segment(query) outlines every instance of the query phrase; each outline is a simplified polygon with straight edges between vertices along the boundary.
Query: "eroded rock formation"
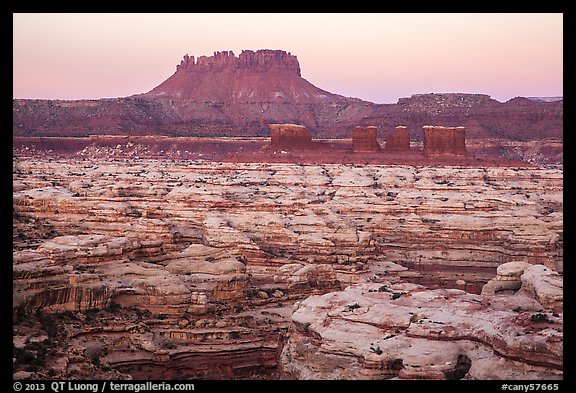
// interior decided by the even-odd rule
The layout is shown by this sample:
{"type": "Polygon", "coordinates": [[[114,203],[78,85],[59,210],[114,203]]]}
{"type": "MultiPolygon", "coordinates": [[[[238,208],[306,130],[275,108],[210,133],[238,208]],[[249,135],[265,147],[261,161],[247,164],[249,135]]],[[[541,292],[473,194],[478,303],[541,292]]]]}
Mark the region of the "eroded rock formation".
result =
{"type": "MultiPolygon", "coordinates": [[[[314,104],[324,102],[338,102],[344,104],[348,102],[347,98],[326,92],[312,85],[300,76],[300,66],[296,56],[282,50],[265,50],[243,50],[237,58],[232,51],[215,52],[212,56],[185,56],[173,75],[154,89],[139,96],[145,98],[201,101],[213,103],[218,109],[226,111],[227,104],[269,103],[262,108],[270,107],[270,103],[283,103],[285,107],[287,103],[300,104],[314,104]]],[[[279,113],[274,108],[269,115],[293,115],[292,107],[279,113]]],[[[235,108],[248,114],[250,109],[245,105],[235,108]]]]}
{"type": "Polygon", "coordinates": [[[466,131],[465,127],[423,126],[423,153],[428,156],[447,155],[463,156],[466,155],[466,131]]]}
{"type": "Polygon", "coordinates": [[[75,311],[104,308],[113,303],[123,306],[137,306],[150,312],[179,315],[186,311],[195,314],[204,314],[209,311],[208,302],[243,300],[246,294],[248,277],[245,273],[245,265],[233,254],[199,245],[191,245],[183,251],[171,254],[162,249],[163,241],[158,240],[98,235],[68,235],[54,238],[43,243],[34,251],[22,251],[14,253],[14,274],[15,282],[13,304],[14,310],[45,308],[75,311]],[[161,262],[138,262],[142,258],[161,258],[161,262]]]}
{"type": "MultiPolygon", "coordinates": [[[[13,164],[13,297],[15,325],[14,342],[18,349],[15,370],[33,373],[32,378],[45,378],[50,368],[54,378],[86,377],[119,378],[101,368],[105,366],[137,378],[237,378],[270,377],[274,374],[294,302],[315,294],[320,295],[358,284],[390,285],[406,281],[432,288],[457,288],[476,293],[495,275],[499,264],[520,260],[561,272],[563,253],[562,170],[527,168],[483,168],[364,165],[306,165],[271,163],[223,163],[183,160],[160,160],[79,155],[75,158],[15,156],[13,164]],[[50,356],[36,343],[25,343],[49,333],[59,350],[50,356]],[[24,361],[44,352],[48,366],[35,366],[24,361]],[[66,339],[56,334],[68,326],[66,339]],[[37,324],[29,327],[24,321],[38,320],[37,324]],[[52,329],[48,317],[59,329],[52,329]]],[[[554,304],[559,298],[539,295],[544,303],[554,304]]],[[[539,283],[532,279],[532,292],[542,294],[539,283]]]]}
{"type": "Polygon", "coordinates": [[[526,262],[520,261],[510,262],[498,266],[496,273],[497,273],[496,277],[492,279],[482,287],[482,294],[513,293],[517,292],[520,288],[522,283],[521,278],[522,275],[525,270],[532,265],[526,262]]]}
{"type": "Polygon", "coordinates": [[[117,159],[108,162],[102,157],[93,160],[83,157],[76,163],[72,160],[53,161],[19,158],[15,165],[14,196],[14,248],[27,252],[58,236],[81,235],[110,235],[110,247],[120,239],[137,248],[122,247],[124,255],[118,258],[140,258],[145,254],[162,253],[164,260],[177,259],[179,253],[200,252],[198,259],[214,258],[218,260],[228,258],[218,250],[225,247],[232,258],[248,257],[248,271],[258,265],[266,266],[269,259],[290,258],[285,263],[308,262],[335,264],[341,269],[360,268],[360,263],[388,261],[405,265],[415,274],[421,272],[420,282],[448,285],[466,275],[466,289],[479,291],[502,263],[519,260],[545,265],[562,272],[563,226],[562,171],[550,169],[428,167],[394,166],[393,172],[387,166],[273,164],[140,160],[135,164],[117,159]],[[213,248],[185,250],[193,244],[200,244],[213,248]]]}
{"type": "Polygon", "coordinates": [[[281,50],[260,50],[256,51],[248,50],[243,50],[237,58],[232,51],[226,51],[214,52],[213,56],[199,56],[195,62],[194,56],[185,55],[181,63],[177,67],[177,71],[192,72],[221,72],[227,69],[245,69],[260,72],[267,71],[273,68],[277,68],[292,72],[300,77],[300,67],[296,56],[281,50]]]}
{"type": "Polygon", "coordinates": [[[487,294],[492,295],[496,294],[509,293],[524,294],[535,299],[545,307],[562,313],[563,307],[563,277],[556,271],[547,266],[539,265],[534,265],[524,262],[510,262],[499,266],[497,270],[497,276],[484,285],[482,289],[482,294],[487,294]]]}
{"type": "MultiPolygon", "coordinates": [[[[295,55],[279,50],[243,51],[238,57],[231,51],[215,52],[213,56],[185,56],[172,76],[149,92],[122,98],[94,100],[39,100],[13,99],[13,136],[60,136],[75,137],[96,134],[112,135],[212,136],[266,136],[269,123],[287,123],[302,124],[317,136],[324,138],[349,138],[350,130],[356,126],[375,126],[382,130],[392,129],[400,123],[412,130],[421,129],[425,124],[465,125],[468,139],[490,138],[502,143],[516,141],[563,140],[563,100],[548,102],[517,97],[502,104],[486,95],[453,93],[439,94],[417,94],[407,98],[400,98],[396,104],[376,104],[358,99],[340,96],[320,89],[301,77],[300,65],[295,55]]],[[[412,135],[412,140],[420,142],[422,138],[419,132],[412,135]]],[[[495,149],[514,156],[519,153],[499,148],[495,149]]],[[[545,149],[541,149],[543,155],[551,154],[545,149]]]]}
{"type": "MultiPolygon", "coordinates": [[[[342,291],[311,297],[297,304],[288,338],[283,350],[281,360],[282,377],[290,379],[512,379],[563,379],[563,329],[562,300],[556,298],[557,309],[553,309],[530,289],[534,284],[523,280],[522,290],[515,295],[475,295],[456,289],[427,290],[421,286],[407,283],[363,284],[352,285],[342,291]]],[[[556,291],[563,286],[561,279],[542,286],[541,292],[556,291]]],[[[539,264],[526,269],[547,269],[539,264]]]]}
{"type": "Polygon", "coordinates": [[[312,142],[312,135],[304,126],[295,124],[270,124],[269,127],[271,131],[271,149],[277,149],[296,150],[305,149],[310,149],[313,147],[312,142]]]}
{"type": "Polygon", "coordinates": [[[380,150],[380,146],[377,139],[377,128],[373,126],[369,126],[364,128],[357,126],[352,130],[352,134],[353,152],[374,152],[380,150]]]}
{"type": "Polygon", "coordinates": [[[386,139],[385,148],[387,150],[403,150],[410,149],[410,140],[408,131],[406,126],[397,126],[393,132],[386,135],[386,139]]]}

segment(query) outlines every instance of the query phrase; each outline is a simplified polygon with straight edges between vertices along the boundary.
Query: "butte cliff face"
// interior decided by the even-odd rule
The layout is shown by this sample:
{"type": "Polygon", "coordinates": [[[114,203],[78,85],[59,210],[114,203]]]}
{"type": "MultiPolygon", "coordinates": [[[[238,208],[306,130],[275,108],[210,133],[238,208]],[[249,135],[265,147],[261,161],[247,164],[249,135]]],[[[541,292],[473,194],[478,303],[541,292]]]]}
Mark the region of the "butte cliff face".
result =
{"type": "Polygon", "coordinates": [[[172,76],[149,92],[119,99],[65,101],[35,100],[14,100],[13,107],[14,118],[13,131],[14,136],[81,136],[96,134],[193,136],[268,135],[268,123],[285,123],[302,124],[313,131],[330,129],[335,122],[360,118],[372,112],[372,108],[375,104],[330,93],[314,86],[300,76],[300,66],[296,56],[281,50],[244,50],[237,58],[232,51],[215,52],[213,56],[185,56],[172,76]]]}
{"type": "Polygon", "coordinates": [[[168,98],[200,101],[249,103],[254,102],[283,102],[314,103],[318,101],[345,101],[344,97],[337,96],[317,88],[309,83],[300,76],[300,65],[295,55],[279,50],[265,50],[255,51],[245,50],[237,57],[230,51],[215,52],[213,56],[201,56],[196,59],[192,56],[185,55],[175,73],[167,80],[141,97],[168,98]]]}
{"type": "Polygon", "coordinates": [[[393,133],[386,135],[386,143],[385,148],[388,150],[403,150],[410,149],[410,145],[409,134],[406,126],[397,126],[393,133]]]}
{"type": "Polygon", "coordinates": [[[465,145],[466,133],[464,127],[425,126],[423,129],[423,153],[430,156],[441,155],[466,155],[466,149],[465,145]]]}
{"type": "Polygon", "coordinates": [[[288,123],[304,125],[314,136],[329,138],[337,137],[348,138],[350,130],[356,126],[375,126],[384,133],[392,131],[399,124],[407,125],[412,140],[422,140],[422,127],[427,124],[439,124],[466,127],[468,138],[497,138],[505,140],[525,140],[562,137],[563,123],[563,101],[547,102],[518,98],[502,103],[482,94],[419,94],[400,99],[397,104],[376,104],[327,92],[315,86],[301,77],[299,61],[296,56],[281,50],[244,50],[238,57],[231,51],[215,52],[213,56],[185,56],[172,76],[149,92],[124,98],[70,101],[13,99],[13,136],[84,136],[97,134],[132,135],[205,136],[269,135],[268,123],[288,123]]]}
{"type": "Polygon", "coordinates": [[[271,147],[274,149],[309,149],[313,147],[311,133],[303,126],[291,124],[271,124],[269,125],[271,132],[271,147]]]}
{"type": "Polygon", "coordinates": [[[365,128],[359,127],[355,127],[352,131],[353,152],[372,152],[380,150],[380,146],[377,140],[377,128],[373,126],[369,126],[365,128]]]}

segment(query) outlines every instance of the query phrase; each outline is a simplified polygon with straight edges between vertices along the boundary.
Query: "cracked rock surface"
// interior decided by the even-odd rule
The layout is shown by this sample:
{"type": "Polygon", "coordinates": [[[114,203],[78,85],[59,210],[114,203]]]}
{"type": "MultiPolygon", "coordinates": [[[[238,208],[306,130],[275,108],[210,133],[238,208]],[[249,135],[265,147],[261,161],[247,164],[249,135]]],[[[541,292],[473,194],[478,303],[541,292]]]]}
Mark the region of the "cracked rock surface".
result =
{"type": "Polygon", "coordinates": [[[561,315],[561,280],[563,269],[563,170],[536,168],[331,164],[245,163],[100,157],[46,157],[15,156],[13,162],[13,298],[15,373],[33,378],[196,378],[233,379],[277,377],[281,362],[284,378],[554,378],[561,374],[561,315]],[[479,296],[483,286],[495,277],[513,282],[514,288],[479,296]],[[520,286],[525,296],[508,296],[520,286]],[[288,342],[284,334],[294,325],[288,342]]]}
{"type": "Polygon", "coordinates": [[[516,295],[492,296],[471,294],[457,289],[444,289],[428,290],[418,285],[406,283],[386,284],[360,284],[349,286],[342,291],[313,296],[299,303],[292,317],[292,328],[280,359],[283,378],[310,379],[561,379],[563,374],[563,316],[521,292],[516,295]]]}

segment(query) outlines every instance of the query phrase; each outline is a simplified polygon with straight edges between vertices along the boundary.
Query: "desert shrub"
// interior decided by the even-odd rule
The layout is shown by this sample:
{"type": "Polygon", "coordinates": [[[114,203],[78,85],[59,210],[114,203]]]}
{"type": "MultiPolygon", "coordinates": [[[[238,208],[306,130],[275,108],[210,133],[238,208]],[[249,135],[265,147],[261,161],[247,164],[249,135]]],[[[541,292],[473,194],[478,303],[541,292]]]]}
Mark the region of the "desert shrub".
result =
{"type": "Polygon", "coordinates": [[[117,312],[122,309],[122,306],[115,302],[116,301],[111,301],[107,307],[106,310],[109,312],[113,313],[117,312]]]}
{"type": "Polygon", "coordinates": [[[100,358],[99,354],[96,354],[92,356],[91,360],[92,364],[98,367],[101,365],[100,358]]]}
{"type": "Polygon", "coordinates": [[[236,331],[232,331],[231,333],[230,331],[229,338],[232,339],[239,339],[240,337],[240,333],[236,331]]]}
{"type": "Polygon", "coordinates": [[[49,338],[53,339],[57,337],[58,333],[58,328],[54,318],[52,314],[45,314],[41,308],[36,309],[36,316],[41,325],[42,330],[46,332],[49,338]]]}

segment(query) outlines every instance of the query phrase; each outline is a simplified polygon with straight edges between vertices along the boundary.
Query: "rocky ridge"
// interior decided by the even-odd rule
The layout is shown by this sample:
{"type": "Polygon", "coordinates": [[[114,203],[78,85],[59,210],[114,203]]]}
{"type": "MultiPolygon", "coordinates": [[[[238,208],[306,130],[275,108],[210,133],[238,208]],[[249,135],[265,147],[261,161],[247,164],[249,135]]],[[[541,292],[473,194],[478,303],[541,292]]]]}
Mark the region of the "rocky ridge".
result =
{"type": "Polygon", "coordinates": [[[422,140],[421,129],[425,124],[438,124],[467,127],[469,138],[497,138],[504,141],[563,138],[563,101],[536,101],[520,97],[501,103],[483,94],[447,93],[416,94],[408,98],[400,98],[397,104],[377,104],[328,92],[313,85],[300,76],[300,65],[296,56],[281,50],[243,51],[237,58],[232,51],[215,52],[213,56],[185,56],[172,76],[149,92],[115,99],[64,101],[60,100],[13,100],[13,136],[85,136],[94,134],[119,135],[210,136],[257,136],[268,135],[268,123],[290,123],[303,125],[317,137],[330,138],[346,138],[354,126],[375,126],[383,132],[391,132],[398,124],[407,125],[412,140],[422,140]]]}

